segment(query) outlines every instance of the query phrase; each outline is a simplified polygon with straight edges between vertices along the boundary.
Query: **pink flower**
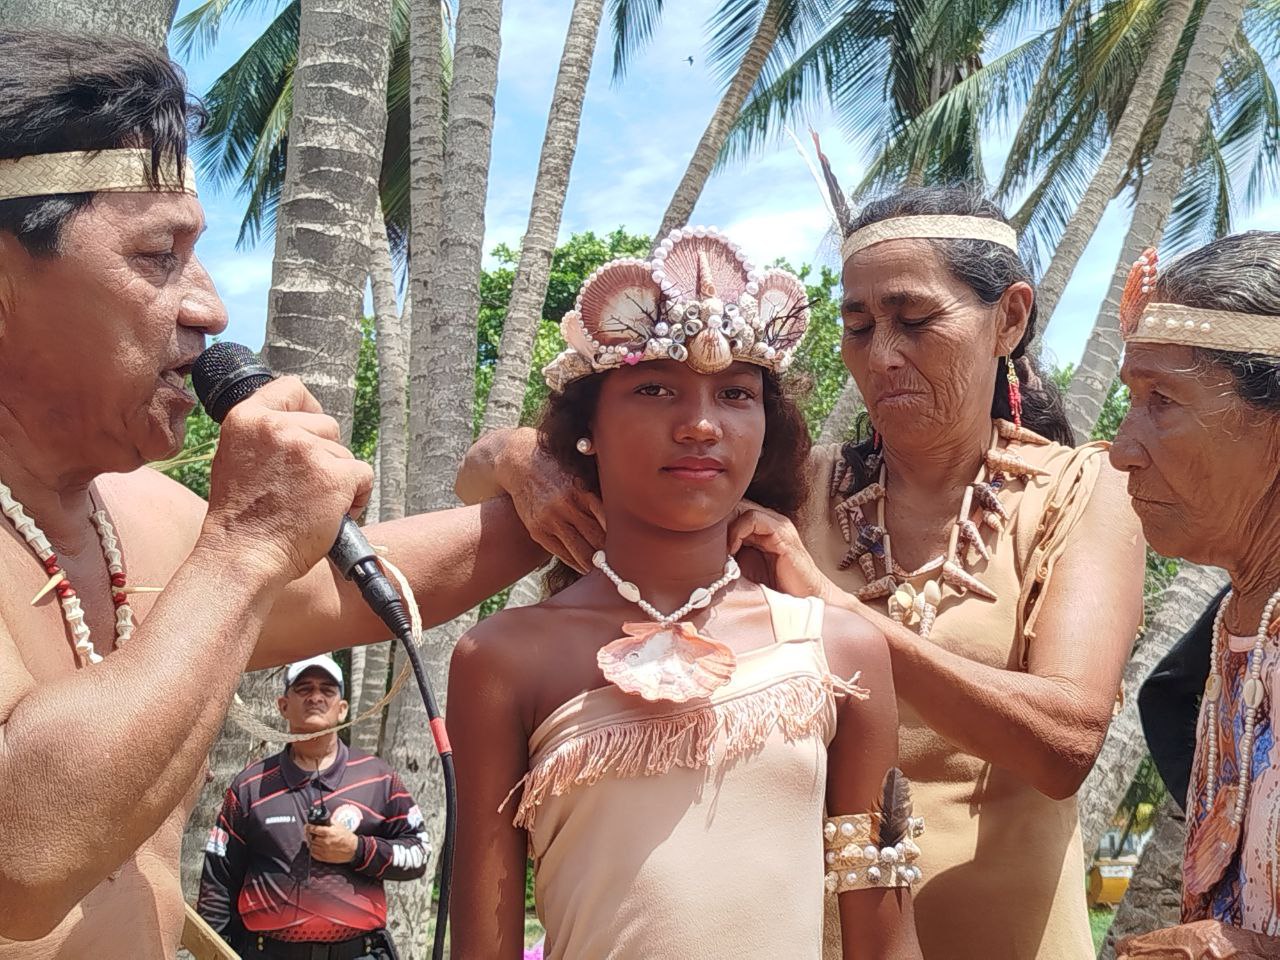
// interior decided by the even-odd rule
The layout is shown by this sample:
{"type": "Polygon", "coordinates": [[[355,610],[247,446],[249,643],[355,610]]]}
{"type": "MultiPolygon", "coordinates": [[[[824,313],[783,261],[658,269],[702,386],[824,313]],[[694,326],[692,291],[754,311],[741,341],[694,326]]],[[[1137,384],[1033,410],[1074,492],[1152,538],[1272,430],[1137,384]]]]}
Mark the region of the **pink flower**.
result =
{"type": "Polygon", "coordinates": [[[533,946],[525,949],[523,953],[523,960],[543,960],[543,947],[541,941],[533,946]]]}

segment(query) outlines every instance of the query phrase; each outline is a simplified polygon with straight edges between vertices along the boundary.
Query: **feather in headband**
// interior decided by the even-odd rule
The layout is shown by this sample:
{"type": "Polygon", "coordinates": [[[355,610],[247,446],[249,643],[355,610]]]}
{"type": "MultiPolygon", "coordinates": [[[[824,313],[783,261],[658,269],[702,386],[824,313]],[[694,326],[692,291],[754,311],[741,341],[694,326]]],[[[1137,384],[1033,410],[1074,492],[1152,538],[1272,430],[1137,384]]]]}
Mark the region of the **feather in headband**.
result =
{"type": "Polygon", "coordinates": [[[1119,307],[1120,329],[1126,343],[1165,343],[1235,352],[1280,356],[1280,317],[1200,308],[1152,300],[1158,273],[1158,255],[1155,248],[1147,248],[1130,269],[1119,307]]]}
{"type": "Polygon", "coordinates": [[[569,347],[542,370],[549,388],[558,392],[575,379],[647,360],[668,359],[686,363],[698,373],[716,373],[735,361],[745,361],[780,372],[788,367],[808,325],[809,305],[804,285],[791,273],[777,269],[758,270],[749,262],[743,250],[713,227],[686,227],[675,230],[658,246],[650,260],[627,258],[612,261],[592,273],[581,290],[574,309],[565,314],[560,327],[569,347]]]}

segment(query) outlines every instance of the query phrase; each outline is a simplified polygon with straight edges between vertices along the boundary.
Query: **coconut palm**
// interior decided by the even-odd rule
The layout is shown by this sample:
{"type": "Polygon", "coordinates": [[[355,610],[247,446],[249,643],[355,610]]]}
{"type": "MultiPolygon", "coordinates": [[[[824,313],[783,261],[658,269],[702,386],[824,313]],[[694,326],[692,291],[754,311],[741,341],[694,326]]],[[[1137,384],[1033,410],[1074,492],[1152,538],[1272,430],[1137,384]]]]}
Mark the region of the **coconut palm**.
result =
{"type": "Polygon", "coordinates": [[[277,372],[298,374],[323,408],[339,421],[344,443],[350,439],[354,409],[355,373],[361,338],[359,322],[368,270],[369,212],[377,203],[380,154],[385,135],[390,0],[309,0],[300,13],[298,57],[293,74],[293,103],[288,126],[287,168],[281,194],[265,342],[266,359],[277,372]]]}
{"type": "MultiPolygon", "coordinates": [[[[449,89],[438,221],[423,224],[438,237],[438,245],[430,245],[430,262],[415,255],[424,244],[415,218],[410,265],[415,276],[429,263],[426,303],[419,299],[419,287],[412,288],[416,314],[427,313],[425,340],[413,344],[414,355],[421,355],[429,392],[411,397],[411,408],[426,413],[426,427],[420,448],[415,430],[411,452],[418,486],[410,488],[409,509],[414,512],[454,505],[453,479],[473,436],[474,387],[480,269],[500,46],[501,0],[458,0],[452,83],[449,89]]],[[[425,829],[435,837],[442,834],[443,810],[437,802],[442,783],[438,759],[430,749],[424,710],[416,698],[399,698],[389,717],[386,735],[390,762],[422,805],[425,829]]],[[[431,884],[402,884],[390,891],[392,931],[412,956],[424,949],[431,901],[431,884]]],[[[475,618],[467,615],[427,633],[422,662],[436,690],[444,694],[448,660],[454,643],[475,618]]],[[[431,141],[439,127],[434,115],[425,137],[431,141]]]]}
{"type": "MultiPolygon", "coordinates": [[[[1037,175],[1041,178],[1013,218],[1052,258],[1038,289],[1044,328],[1108,203],[1116,194],[1136,188],[1151,162],[1206,8],[1204,0],[1168,0],[1162,5],[1143,2],[1121,4],[1099,16],[1091,49],[1065,63],[1054,57],[1045,63],[1050,80],[1036,90],[1014,142],[999,194],[1007,198],[1037,175]]],[[[1280,28],[1280,16],[1259,6],[1253,22],[1238,32],[1231,43],[1190,163],[1192,168],[1173,203],[1170,227],[1171,251],[1229,231],[1237,207],[1247,209],[1256,204],[1276,175],[1280,133],[1280,112],[1263,53],[1280,28]]]]}
{"type": "MultiPolygon", "coordinates": [[[[1206,0],[1167,118],[1162,123],[1149,166],[1145,169],[1137,191],[1131,223],[1122,246],[1120,261],[1065,399],[1069,420],[1078,435],[1086,435],[1092,428],[1118,370],[1122,346],[1118,317],[1119,301],[1128,268],[1145,247],[1158,243],[1175,210],[1184,182],[1197,180],[1197,151],[1204,143],[1208,112],[1244,18],[1246,0],[1206,0]]],[[[1229,161],[1222,150],[1212,152],[1207,163],[1221,165],[1229,161]]],[[[1272,150],[1277,147],[1274,138],[1280,124],[1272,124],[1272,150]]],[[[1229,207],[1229,199],[1219,199],[1214,208],[1229,207]]],[[[1215,178],[1225,186],[1229,181],[1223,173],[1215,178]]]]}
{"type": "MultiPolygon", "coordinates": [[[[237,243],[242,246],[255,244],[263,232],[272,233],[285,172],[289,122],[293,104],[293,73],[297,60],[300,0],[282,5],[274,18],[238,59],[214,81],[204,98],[210,119],[194,151],[202,173],[220,187],[235,187],[247,203],[237,243]]],[[[397,247],[403,242],[409,226],[409,184],[410,72],[409,39],[410,0],[390,0],[390,58],[386,85],[387,119],[379,180],[383,207],[397,247]]],[[[223,24],[249,10],[265,6],[267,0],[207,0],[174,24],[174,40],[180,52],[198,54],[215,44],[223,24]]],[[[442,28],[440,96],[447,92],[451,47],[442,28]]],[[[448,6],[442,3],[439,16],[447,22],[448,6]]]]}
{"type": "Polygon", "coordinates": [[[1079,812],[1084,855],[1090,861],[1147,752],[1137,707],[1137,694],[1142,683],[1161,659],[1192,626],[1226,583],[1226,574],[1219,569],[1184,563],[1177,574],[1155,601],[1155,614],[1137,641],[1123,677],[1124,704],[1111,723],[1097,761],[1080,790],[1079,812]]]}
{"type": "Polygon", "coordinates": [[[0,0],[0,24],[11,27],[38,28],[83,32],[95,35],[116,34],[164,48],[177,6],[177,0],[88,0],[71,4],[55,0],[0,0]]]}
{"type": "Polygon", "coordinates": [[[497,366],[487,402],[484,423],[485,430],[516,426],[523,406],[535,335],[539,323],[576,147],[583,102],[605,0],[575,0],[555,85],[533,195],[527,229],[521,244],[520,259],[502,334],[497,366]]]}

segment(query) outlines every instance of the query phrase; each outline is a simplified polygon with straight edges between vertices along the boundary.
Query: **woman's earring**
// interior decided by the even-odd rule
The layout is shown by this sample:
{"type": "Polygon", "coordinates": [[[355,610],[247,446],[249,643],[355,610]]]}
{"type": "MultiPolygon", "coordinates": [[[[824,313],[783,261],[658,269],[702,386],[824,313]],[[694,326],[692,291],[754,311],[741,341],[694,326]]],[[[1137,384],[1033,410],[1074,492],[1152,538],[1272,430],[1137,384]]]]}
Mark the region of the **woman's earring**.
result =
{"type": "Polygon", "coordinates": [[[585,456],[590,455],[594,452],[594,445],[590,438],[584,437],[577,440],[576,444],[576,448],[579,453],[585,456]]]}
{"type": "Polygon", "coordinates": [[[1020,383],[1012,356],[1006,356],[1006,369],[1009,405],[1015,425],[1021,427],[1022,423],[1022,401],[1020,383]]]}

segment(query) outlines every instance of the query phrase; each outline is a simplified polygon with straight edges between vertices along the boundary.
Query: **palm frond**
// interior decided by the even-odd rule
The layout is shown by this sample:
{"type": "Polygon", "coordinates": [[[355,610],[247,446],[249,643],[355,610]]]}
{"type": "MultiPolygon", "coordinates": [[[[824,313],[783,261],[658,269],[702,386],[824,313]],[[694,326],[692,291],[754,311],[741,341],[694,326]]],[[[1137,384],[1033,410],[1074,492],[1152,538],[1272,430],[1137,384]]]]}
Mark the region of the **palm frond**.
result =
{"type": "Polygon", "coordinates": [[[610,0],[609,17],[611,22],[614,41],[612,77],[615,83],[623,79],[631,61],[650,40],[661,18],[664,0],[610,0]]]}
{"type": "Polygon", "coordinates": [[[282,0],[206,0],[174,23],[172,31],[177,51],[185,56],[204,56],[216,44],[224,19],[242,15],[249,9],[255,7],[279,9],[282,0]]]}

